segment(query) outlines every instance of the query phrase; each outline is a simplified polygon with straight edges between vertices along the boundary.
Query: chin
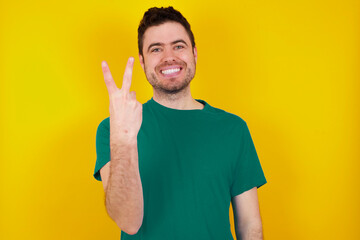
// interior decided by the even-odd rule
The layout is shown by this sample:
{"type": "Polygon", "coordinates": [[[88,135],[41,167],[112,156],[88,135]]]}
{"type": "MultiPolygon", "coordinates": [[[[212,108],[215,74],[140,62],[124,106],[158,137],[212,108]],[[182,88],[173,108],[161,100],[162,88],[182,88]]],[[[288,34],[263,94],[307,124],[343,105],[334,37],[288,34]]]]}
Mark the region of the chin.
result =
{"type": "Polygon", "coordinates": [[[176,78],[164,78],[160,76],[158,76],[154,73],[149,73],[151,74],[146,74],[147,79],[150,84],[153,88],[162,92],[170,94],[174,94],[182,91],[189,86],[189,85],[191,81],[186,81],[189,79],[185,77],[187,76],[180,76],[176,78]]]}

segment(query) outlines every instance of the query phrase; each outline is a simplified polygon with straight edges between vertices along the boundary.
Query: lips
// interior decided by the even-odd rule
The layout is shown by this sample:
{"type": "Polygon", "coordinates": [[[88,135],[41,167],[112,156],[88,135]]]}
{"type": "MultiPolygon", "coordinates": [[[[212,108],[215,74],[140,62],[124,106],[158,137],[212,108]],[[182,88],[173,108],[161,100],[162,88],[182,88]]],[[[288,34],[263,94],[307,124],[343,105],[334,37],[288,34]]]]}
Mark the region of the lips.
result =
{"type": "Polygon", "coordinates": [[[167,75],[174,73],[176,73],[180,71],[182,69],[179,67],[177,68],[173,68],[162,70],[161,71],[162,74],[167,75]]]}
{"type": "Polygon", "coordinates": [[[174,64],[172,65],[166,65],[159,68],[159,70],[160,74],[164,77],[174,77],[180,75],[183,69],[183,66],[179,64],[174,64]]]}

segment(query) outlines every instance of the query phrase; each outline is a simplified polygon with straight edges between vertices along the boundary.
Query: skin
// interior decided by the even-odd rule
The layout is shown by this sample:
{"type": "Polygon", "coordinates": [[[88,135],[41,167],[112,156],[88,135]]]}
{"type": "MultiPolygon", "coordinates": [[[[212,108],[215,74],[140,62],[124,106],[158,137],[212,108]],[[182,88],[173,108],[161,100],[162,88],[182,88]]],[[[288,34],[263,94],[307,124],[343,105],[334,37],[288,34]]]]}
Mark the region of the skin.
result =
{"type": "Polygon", "coordinates": [[[105,193],[105,201],[106,209],[109,215],[117,224],[122,230],[131,235],[136,234],[142,223],[143,217],[143,195],[138,163],[137,137],[142,121],[142,104],[136,100],[135,92],[129,92],[130,89],[134,59],[129,58],[124,74],[122,87],[118,89],[112,77],[108,66],[106,62],[102,62],[102,68],[106,85],[108,90],[110,101],[110,143],[111,161],[106,164],[100,171],[101,176],[105,193]]]}
{"type": "MultiPolygon", "coordinates": [[[[138,165],[137,135],[142,121],[142,104],[136,100],[135,92],[129,92],[131,83],[134,58],[130,57],[125,70],[122,87],[118,89],[112,77],[106,61],[102,62],[102,66],[105,82],[108,90],[110,101],[110,139],[111,161],[100,170],[105,194],[105,203],[108,214],[122,230],[129,234],[136,234],[141,226],[143,218],[143,201],[142,188],[138,165]]],[[[205,107],[191,96],[190,83],[195,76],[197,57],[197,48],[192,46],[189,37],[181,24],[174,22],[167,22],[158,26],[154,26],[147,29],[144,35],[143,55],[139,55],[139,59],[148,81],[153,87],[153,99],[164,106],[178,110],[201,109],[205,107]],[[180,68],[179,72],[166,75],[162,70],[180,68]]],[[[235,228],[237,239],[248,240],[257,240],[262,239],[262,227],[257,194],[257,187],[236,196],[231,199],[234,211],[235,228]]]]}
{"type": "Polygon", "coordinates": [[[153,87],[153,99],[157,102],[167,107],[181,110],[190,109],[202,109],[203,105],[194,99],[191,94],[189,85],[195,74],[197,57],[197,48],[193,47],[185,29],[181,24],[174,22],[167,22],[158,26],[154,26],[147,29],[144,35],[143,48],[143,56],[139,55],[140,63],[146,75],[148,81],[153,87]],[[180,66],[181,70],[176,76],[168,77],[161,73],[161,69],[180,66]]]}
{"type": "Polygon", "coordinates": [[[260,213],[258,199],[257,188],[255,187],[243,193],[236,196],[231,199],[233,209],[234,221],[236,237],[239,240],[259,240],[263,239],[262,223],[260,213]]]}

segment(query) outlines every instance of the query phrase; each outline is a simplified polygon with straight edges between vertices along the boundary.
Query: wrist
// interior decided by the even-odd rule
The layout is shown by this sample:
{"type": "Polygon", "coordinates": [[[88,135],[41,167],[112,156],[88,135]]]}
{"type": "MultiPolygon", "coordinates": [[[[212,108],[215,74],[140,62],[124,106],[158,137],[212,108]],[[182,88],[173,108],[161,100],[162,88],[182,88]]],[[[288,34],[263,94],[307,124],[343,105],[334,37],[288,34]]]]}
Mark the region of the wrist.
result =
{"type": "Polygon", "coordinates": [[[128,134],[110,134],[110,145],[119,145],[131,147],[132,146],[137,146],[137,136],[132,135],[128,134]]]}

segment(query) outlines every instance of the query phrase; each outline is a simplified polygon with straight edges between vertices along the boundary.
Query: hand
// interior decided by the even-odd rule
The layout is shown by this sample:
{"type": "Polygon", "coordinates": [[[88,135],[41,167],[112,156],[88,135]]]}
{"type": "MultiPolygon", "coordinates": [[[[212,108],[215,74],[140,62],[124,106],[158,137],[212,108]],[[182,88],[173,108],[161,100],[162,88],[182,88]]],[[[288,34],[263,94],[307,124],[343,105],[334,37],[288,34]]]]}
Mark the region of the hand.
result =
{"type": "Polygon", "coordinates": [[[111,73],[107,64],[104,60],[102,63],[102,68],[104,76],[105,83],[107,87],[109,95],[110,101],[110,139],[122,140],[127,141],[136,140],[142,121],[142,104],[136,100],[136,93],[133,91],[129,93],[130,89],[132,77],[132,73],[134,61],[134,57],[129,57],[125,70],[123,80],[122,86],[119,90],[116,85],[112,77],[111,73]]]}

